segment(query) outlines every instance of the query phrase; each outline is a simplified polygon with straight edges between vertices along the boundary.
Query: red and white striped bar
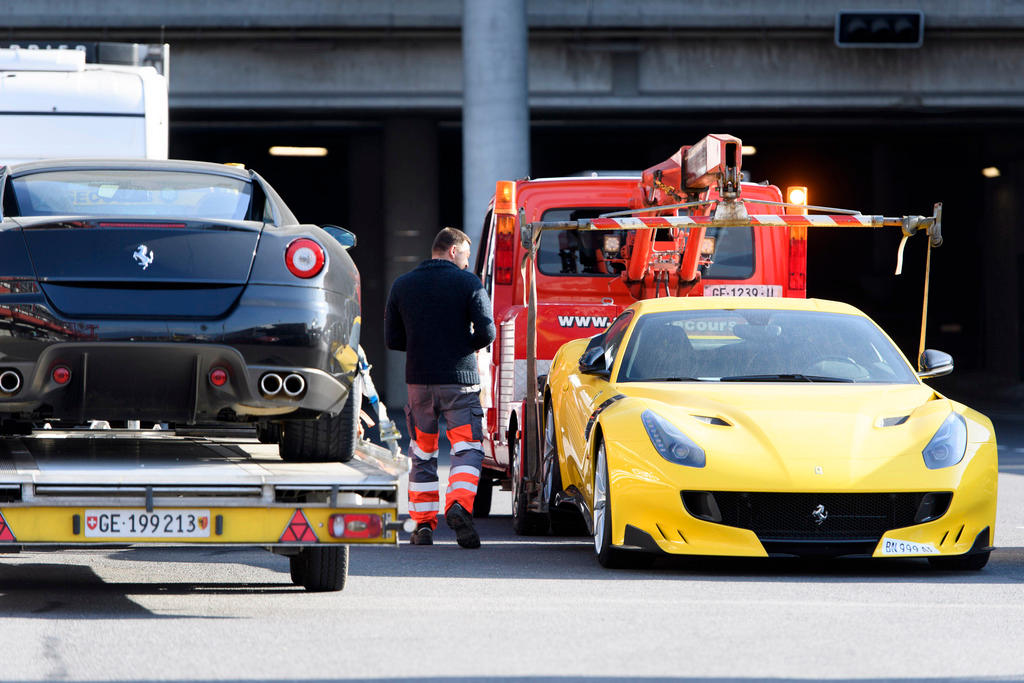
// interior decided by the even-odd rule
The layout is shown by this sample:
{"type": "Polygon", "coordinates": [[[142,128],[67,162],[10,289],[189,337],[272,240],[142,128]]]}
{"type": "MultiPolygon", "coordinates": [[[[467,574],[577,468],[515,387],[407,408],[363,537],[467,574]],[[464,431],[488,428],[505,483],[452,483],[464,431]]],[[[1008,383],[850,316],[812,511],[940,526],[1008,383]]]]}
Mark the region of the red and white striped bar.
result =
{"type": "Polygon", "coordinates": [[[876,215],[780,215],[770,214],[768,215],[750,215],[747,220],[733,220],[717,221],[711,216],[692,216],[632,217],[584,219],[579,221],[579,228],[601,230],[682,227],[701,225],[706,227],[785,226],[857,227],[878,228],[900,225],[900,219],[889,219],[876,215]]]}

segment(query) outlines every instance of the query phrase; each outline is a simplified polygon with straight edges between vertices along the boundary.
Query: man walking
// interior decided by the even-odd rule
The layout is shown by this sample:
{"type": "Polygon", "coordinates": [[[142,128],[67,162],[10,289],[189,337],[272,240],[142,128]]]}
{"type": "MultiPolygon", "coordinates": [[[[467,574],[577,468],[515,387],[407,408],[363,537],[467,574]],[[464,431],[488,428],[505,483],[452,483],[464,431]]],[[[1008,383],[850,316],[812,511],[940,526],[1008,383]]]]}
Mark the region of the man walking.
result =
{"type": "Polygon", "coordinates": [[[409,400],[407,408],[412,464],[409,480],[409,511],[417,525],[410,542],[417,545],[431,545],[439,507],[438,454],[438,415],[443,415],[447,424],[447,436],[451,446],[451,465],[446,493],[445,519],[463,548],[479,548],[480,542],[471,513],[481,471],[483,414],[479,398],[479,378],[475,353],[492,342],[496,333],[489,299],[478,277],[467,271],[471,239],[455,228],[443,228],[434,239],[431,258],[395,281],[389,294],[385,317],[385,339],[388,349],[406,352],[406,378],[409,400]]]}

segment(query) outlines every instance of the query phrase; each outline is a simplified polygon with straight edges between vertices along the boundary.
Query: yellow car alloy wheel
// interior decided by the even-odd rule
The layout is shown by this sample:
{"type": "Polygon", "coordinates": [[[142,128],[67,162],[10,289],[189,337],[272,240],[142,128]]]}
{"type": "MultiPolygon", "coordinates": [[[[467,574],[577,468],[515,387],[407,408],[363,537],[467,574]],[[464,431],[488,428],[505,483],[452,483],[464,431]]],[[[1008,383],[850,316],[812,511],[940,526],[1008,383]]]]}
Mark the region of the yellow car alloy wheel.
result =
{"type": "Polygon", "coordinates": [[[608,566],[607,562],[614,554],[611,544],[611,520],[608,491],[607,456],[602,438],[596,445],[596,461],[594,471],[593,516],[594,543],[599,562],[604,566],[608,566]]]}

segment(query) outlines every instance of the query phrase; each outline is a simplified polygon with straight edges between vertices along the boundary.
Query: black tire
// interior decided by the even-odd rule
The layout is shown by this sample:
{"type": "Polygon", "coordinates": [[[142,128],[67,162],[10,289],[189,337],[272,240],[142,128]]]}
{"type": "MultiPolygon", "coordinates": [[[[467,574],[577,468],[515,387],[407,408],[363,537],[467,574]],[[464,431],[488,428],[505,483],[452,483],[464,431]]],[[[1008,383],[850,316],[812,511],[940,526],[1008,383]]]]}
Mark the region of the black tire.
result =
{"type": "Polygon", "coordinates": [[[299,586],[304,585],[307,569],[307,556],[301,553],[289,557],[290,569],[290,575],[292,583],[299,586]]]}
{"type": "Polygon", "coordinates": [[[986,566],[989,560],[991,551],[985,551],[968,555],[964,555],[949,557],[928,557],[929,562],[933,568],[941,570],[960,571],[976,571],[980,570],[986,566]]]}
{"type": "Polygon", "coordinates": [[[279,444],[282,432],[282,426],[278,423],[257,423],[256,428],[257,438],[260,443],[265,444],[279,444]]]}
{"type": "MultiPolygon", "coordinates": [[[[303,549],[298,556],[291,558],[293,568],[300,563],[299,574],[301,578],[301,583],[307,591],[316,592],[333,592],[343,590],[347,579],[349,559],[349,546],[330,546],[303,549]]],[[[293,569],[293,582],[295,579],[295,570],[293,569]]]]}
{"type": "Polygon", "coordinates": [[[333,417],[325,415],[316,420],[285,420],[279,448],[281,459],[291,462],[349,462],[354,456],[358,438],[359,416],[361,405],[361,383],[357,377],[353,382],[349,396],[341,412],[333,417]]]}
{"type": "Polygon", "coordinates": [[[557,536],[581,536],[587,534],[587,527],[584,519],[577,509],[566,505],[562,506],[556,505],[556,498],[563,490],[560,468],[560,459],[554,431],[553,407],[548,403],[545,408],[543,470],[545,474],[543,489],[547,504],[550,533],[557,536]]]}
{"type": "Polygon", "coordinates": [[[474,518],[488,518],[492,507],[493,491],[493,480],[486,471],[482,472],[478,484],[478,488],[474,498],[472,514],[474,518]]]}
{"type": "Polygon", "coordinates": [[[522,466],[517,437],[509,436],[509,457],[512,464],[512,492],[513,496],[512,513],[513,530],[517,535],[534,536],[547,534],[548,528],[548,520],[546,515],[528,511],[528,500],[523,485],[521,467],[522,466]]]}

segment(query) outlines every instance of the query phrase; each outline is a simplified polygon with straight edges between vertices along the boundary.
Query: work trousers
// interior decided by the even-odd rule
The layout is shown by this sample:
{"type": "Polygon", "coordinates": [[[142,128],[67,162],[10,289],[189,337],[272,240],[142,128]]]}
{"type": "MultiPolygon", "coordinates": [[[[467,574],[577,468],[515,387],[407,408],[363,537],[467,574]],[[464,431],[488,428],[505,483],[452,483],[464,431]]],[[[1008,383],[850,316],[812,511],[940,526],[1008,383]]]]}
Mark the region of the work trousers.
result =
{"type": "Polygon", "coordinates": [[[443,416],[447,425],[446,435],[451,445],[450,468],[446,493],[446,511],[456,502],[471,513],[481,471],[482,458],[483,413],[479,398],[480,385],[445,384],[441,385],[410,385],[408,389],[409,402],[406,409],[410,438],[409,452],[412,462],[409,480],[409,509],[411,518],[418,524],[429,523],[432,528],[436,527],[439,508],[439,481],[437,471],[439,430],[438,417],[443,416]]]}

